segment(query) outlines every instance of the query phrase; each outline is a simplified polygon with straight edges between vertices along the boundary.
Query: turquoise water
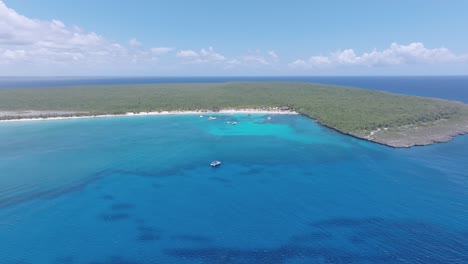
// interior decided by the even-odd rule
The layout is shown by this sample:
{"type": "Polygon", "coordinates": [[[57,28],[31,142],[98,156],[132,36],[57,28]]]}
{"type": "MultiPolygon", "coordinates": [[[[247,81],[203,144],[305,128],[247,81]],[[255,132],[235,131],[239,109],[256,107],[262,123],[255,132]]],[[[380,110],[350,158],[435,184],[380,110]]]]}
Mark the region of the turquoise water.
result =
{"type": "Polygon", "coordinates": [[[408,149],[393,149],[345,136],[325,128],[302,116],[272,115],[269,121],[265,115],[217,115],[217,119],[209,121],[196,115],[121,117],[98,119],[0,123],[0,263],[129,264],[164,263],[468,263],[468,136],[461,136],[448,143],[408,149]],[[224,163],[214,170],[208,164],[216,158],[224,163]],[[237,127],[225,121],[238,121],[237,127]]]}

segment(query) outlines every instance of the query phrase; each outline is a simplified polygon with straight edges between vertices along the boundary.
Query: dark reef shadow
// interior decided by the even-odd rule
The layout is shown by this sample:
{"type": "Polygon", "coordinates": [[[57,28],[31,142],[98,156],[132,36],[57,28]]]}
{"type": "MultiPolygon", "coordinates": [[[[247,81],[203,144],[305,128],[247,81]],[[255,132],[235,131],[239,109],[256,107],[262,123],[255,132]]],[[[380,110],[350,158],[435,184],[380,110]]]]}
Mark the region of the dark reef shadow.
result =
{"type": "Polygon", "coordinates": [[[106,200],[114,200],[115,199],[114,196],[110,195],[105,195],[101,196],[101,199],[106,200]]]}
{"type": "Polygon", "coordinates": [[[153,187],[151,188],[158,189],[162,187],[164,186],[158,183],[154,183],[151,185],[153,187]]]}
{"type": "Polygon", "coordinates": [[[270,181],[268,179],[262,178],[258,180],[259,183],[263,185],[264,184],[268,184],[270,181]]]}
{"type": "Polygon", "coordinates": [[[65,257],[60,257],[53,261],[55,262],[52,263],[57,264],[72,264],[76,263],[75,260],[76,259],[72,256],[67,256],[65,257]]]}
{"type": "Polygon", "coordinates": [[[384,224],[386,220],[379,218],[367,218],[364,222],[362,219],[340,218],[333,218],[331,219],[323,220],[315,222],[308,224],[312,227],[323,228],[338,228],[336,227],[351,228],[358,227],[362,226],[377,225],[381,223],[384,224]]]}
{"type": "Polygon", "coordinates": [[[140,224],[144,224],[145,222],[145,220],[140,218],[138,218],[134,220],[136,222],[134,223],[140,224]]]}
{"type": "Polygon", "coordinates": [[[132,209],[136,206],[134,204],[126,203],[114,203],[116,204],[112,204],[110,208],[113,211],[123,211],[131,209],[132,209]]]}
{"type": "Polygon", "coordinates": [[[316,231],[315,232],[307,233],[308,234],[294,236],[290,238],[291,243],[303,243],[316,242],[318,241],[327,239],[332,238],[333,235],[330,233],[328,233],[316,231]]]}
{"type": "Polygon", "coordinates": [[[109,214],[103,214],[99,215],[99,218],[104,221],[107,222],[113,222],[123,220],[130,218],[130,215],[126,213],[111,213],[109,214]]]}
{"type": "MultiPolygon", "coordinates": [[[[16,195],[10,197],[4,198],[0,200],[0,208],[6,207],[37,199],[52,199],[65,194],[82,191],[84,189],[89,185],[102,178],[118,174],[145,177],[169,177],[179,175],[185,170],[195,168],[195,164],[188,164],[190,165],[181,166],[156,173],[140,171],[112,170],[107,169],[99,171],[84,179],[63,187],[55,188],[46,190],[34,191],[16,195]]],[[[105,200],[111,200],[114,198],[109,195],[103,195],[101,198],[105,200]]],[[[95,186],[96,190],[101,190],[102,186],[95,186]]],[[[157,188],[157,185],[153,185],[153,188],[157,188]]]]}
{"type": "Polygon", "coordinates": [[[107,259],[108,260],[102,261],[93,261],[88,264],[144,264],[142,263],[137,261],[131,260],[126,259],[120,256],[112,256],[107,259]]]}
{"type": "Polygon", "coordinates": [[[14,205],[32,200],[39,199],[51,199],[68,193],[81,191],[90,184],[102,178],[108,174],[109,170],[103,170],[93,174],[93,175],[87,178],[70,185],[59,188],[55,188],[47,190],[38,191],[25,193],[0,200],[0,208],[2,208],[14,205]]]}
{"type": "Polygon", "coordinates": [[[137,170],[121,170],[123,169],[115,170],[110,170],[109,172],[113,174],[127,175],[134,176],[144,177],[155,178],[162,178],[169,177],[180,176],[184,174],[184,171],[196,169],[199,165],[200,164],[193,162],[195,163],[185,164],[179,164],[178,166],[171,168],[160,170],[162,171],[153,172],[137,170]]]}
{"type": "Polygon", "coordinates": [[[16,261],[5,263],[8,264],[33,264],[33,263],[22,260],[14,260],[16,261]]]}
{"type": "Polygon", "coordinates": [[[152,227],[144,226],[138,226],[137,229],[137,234],[138,232],[137,238],[136,240],[140,242],[147,242],[156,241],[161,239],[161,231],[152,227]]]}
{"type": "Polygon", "coordinates": [[[219,247],[189,248],[172,248],[164,251],[167,255],[198,263],[221,264],[261,263],[282,264],[299,259],[308,263],[413,263],[430,264],[455,263],[459,264],[468,263],[468,239],[467,232],[461,232],[444,227],[410,220],[393,220],[381,218],[334,218],[321,221],[310,223],[310,231],[291,237],[287,243],[275,248],[256,248],[250,249],[219,247]],[[346,241],[353,243],[353,247],[346,246],[346,241]]]}
{"type": "Polygon", "coordinates": [[[263,170],[259,168],[251,168],[244,174],[251,175],[255,175],[260,174],[263,170]]]}
{"type": "Polygon", "coordinates": [[[231,180],[220,177],[214,176],[213,177],[209,177],[210,180],[222,183],[231,183],[231,180]]]}
{"type": "Polygon", "coordinates": [[[184,235],[175,235],[170,238],[174,240],[175,240],[191,242],[192,243],[200,243],[198,244],[207,243],[211,243],[213,240],[210,238],[205,236],[197,235],[186,234],[184,235]]]}

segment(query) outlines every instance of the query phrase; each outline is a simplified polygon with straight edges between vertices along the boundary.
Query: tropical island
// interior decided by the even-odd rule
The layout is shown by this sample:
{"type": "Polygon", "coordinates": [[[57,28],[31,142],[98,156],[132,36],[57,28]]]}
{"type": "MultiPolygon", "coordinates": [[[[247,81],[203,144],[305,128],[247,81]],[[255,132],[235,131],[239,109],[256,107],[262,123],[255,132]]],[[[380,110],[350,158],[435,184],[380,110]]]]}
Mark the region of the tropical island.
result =
{"type": "Polygon", "coordinates": [[[37,88],[0,89],[0,120],[14,120],[37,118],[77,117],[111,115],[122,115],[151,112],[182,112],[187,111],[198,112],[202,111],[217,112],[227,109],[241,109],[285,112],[295,112],[310,117],[325,126],[348,135],[393,147],[406,147],[431,144],[435,142],[446,142],[456,135],[468,133],[468,105],[460,102],[431,98],[403,95],[357,88],[307,83],[279,82],[231,82],[233,83],[183,84],[107,85],[37,88]]]}

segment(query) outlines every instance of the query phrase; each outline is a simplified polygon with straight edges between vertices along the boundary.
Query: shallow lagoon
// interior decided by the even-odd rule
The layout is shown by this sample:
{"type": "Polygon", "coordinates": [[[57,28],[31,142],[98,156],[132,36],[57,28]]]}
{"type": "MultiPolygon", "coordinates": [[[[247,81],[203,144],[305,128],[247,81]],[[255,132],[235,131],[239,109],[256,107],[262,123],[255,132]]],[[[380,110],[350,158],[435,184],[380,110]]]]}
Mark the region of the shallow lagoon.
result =
{"type": "Polygon", "coordinates": [[[94,119],[0,123],[0,255],[4,263],[311,263],[468,263],[468,172],[465,167],[468,162],[468,136],[461,136],[448,143],[408,149],[393,149],[345,136],[325,128],[303,116],[273,115],[270,121],[263,115],[217,115],[217,119],[210,121],[197,115],[122,117],[94,119]],[[224,162],[219,168],[213,169],[208,165],[215,158],[224,162]],[[225,124],[237,120],[238,125],[225,124]]]}

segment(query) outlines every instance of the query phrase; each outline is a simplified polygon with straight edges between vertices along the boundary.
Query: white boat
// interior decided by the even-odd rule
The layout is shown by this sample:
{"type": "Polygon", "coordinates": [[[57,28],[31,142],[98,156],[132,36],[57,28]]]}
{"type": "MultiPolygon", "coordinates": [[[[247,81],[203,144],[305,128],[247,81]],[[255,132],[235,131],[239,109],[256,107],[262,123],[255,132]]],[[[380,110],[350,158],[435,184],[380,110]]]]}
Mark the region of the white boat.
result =
{"type": "Polygon", "coordinates": [[[221,162],[217,160],[210,163],[212,164],[209,164],[213,167],[216,167],[222,164],[221,163],[221,162]]]}
{"type": "Polygon", "coordinates": [[[203,118],[203,115],[200,115],[200,118],[203,118]]]}
{"type": "Polygon", "coordinates": [[[232,125],[237,125],[237,122],[232,122],[232,125]]]}
{"type": "Polygon", "coordinates": [[[210,116],[208,119],[211,120],[215,120],[217,118],[215,117],[210,116]]]}

